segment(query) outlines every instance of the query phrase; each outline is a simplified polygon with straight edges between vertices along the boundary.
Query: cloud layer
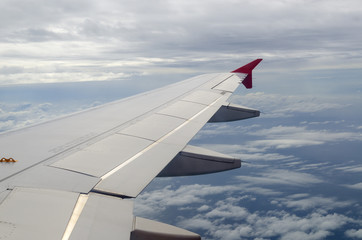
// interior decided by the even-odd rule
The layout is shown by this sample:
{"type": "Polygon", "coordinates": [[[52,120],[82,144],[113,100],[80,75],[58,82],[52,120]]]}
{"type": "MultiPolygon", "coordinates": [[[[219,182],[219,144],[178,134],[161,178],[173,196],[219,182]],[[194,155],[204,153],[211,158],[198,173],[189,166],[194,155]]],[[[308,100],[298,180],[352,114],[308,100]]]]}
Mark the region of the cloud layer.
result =
{"type": "MultiPolygon", "coordinates": [[[[316,197],[310,197],[309,194],[300,194],[283,198],[277,197],[273,204],[285,205],[289,208],[297,210],[313,210],[309,213],[300,215],[296,215],[282,210],[265,210],[261,208],[257,211],[251,211],[246,208],[241,206],[256,200],[248,195],[248,191],[255,192],[240,185],[222,186],[215,186],[194,184],[175,188],[170,186],[157,190],[148,192],[143,194],[137,199],[135,213],[150,216],[160,215],[160,211],[164,211],[168,208],[173,206],[182,209],[183,206],[194,206],[188,207],[183,211],[194,211],[193,216],[181,217],[177,218],[176,224],[181,227],[196,231],[204,231],[204,236],[208,239],[226,239],[230,240],[260,238],[260,239],[277,237],[281,239],[323,239],[329,236],[333,236],[333,231],[345,227],[346,224],[352,224],[356,221],[341,214],[329,213],[330,210],[348,207],[353,203],[347,202],[342,202],[332,198],[316,197]],[[216,196],[223,199],[215,202],[207,200],[216,196]]],[[[359,232],[350,228],[345,234],[349,236],[358,236],[359,232]]]]}
{"type": "Polygon", "coordinates": [[[68,0],[56,1],[33,0],[29,1],[19,0],[13,1],[5,0],[0,3],[0,84],[67,81],[106,80],[127,78],[132,76],[172,74],[176,72],[189,73],[224,71],[240,63],[259,57],[269,59],[264,71],[279,71],[283,69],[295,69],[357,68],[361,65],[362,54],[360,45],[362,34],[354,29],[360,28],[362,7],[358,0],[338,1],[268,1],[264,0],[252,1],[229,0],[225,1],[142,1],[133,2],[128,0],[82,1],[73,2],[68,0]]]}

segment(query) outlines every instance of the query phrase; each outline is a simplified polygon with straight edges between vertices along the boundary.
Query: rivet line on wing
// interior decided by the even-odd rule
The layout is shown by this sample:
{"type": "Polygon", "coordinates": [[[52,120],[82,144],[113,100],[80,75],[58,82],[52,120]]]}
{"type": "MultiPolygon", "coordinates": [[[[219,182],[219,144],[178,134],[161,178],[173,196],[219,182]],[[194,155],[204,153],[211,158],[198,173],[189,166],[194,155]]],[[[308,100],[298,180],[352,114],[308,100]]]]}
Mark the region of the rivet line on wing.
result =
{"type": "Polygon", "coordinates": [[[220,97],[216,99],[216,100],[196,114],[191,118],[173,130],[156,141],[135,155],[124,162],[107,173],[100,178],[103,180],[107,178],[122,168],[127,165],[135,159],[139,157],[146,152],[160,143],[165,139],[183,127],[191,121],[197,117],[210,108],[218,101],[224,96],[220,96],[220,97]]]}

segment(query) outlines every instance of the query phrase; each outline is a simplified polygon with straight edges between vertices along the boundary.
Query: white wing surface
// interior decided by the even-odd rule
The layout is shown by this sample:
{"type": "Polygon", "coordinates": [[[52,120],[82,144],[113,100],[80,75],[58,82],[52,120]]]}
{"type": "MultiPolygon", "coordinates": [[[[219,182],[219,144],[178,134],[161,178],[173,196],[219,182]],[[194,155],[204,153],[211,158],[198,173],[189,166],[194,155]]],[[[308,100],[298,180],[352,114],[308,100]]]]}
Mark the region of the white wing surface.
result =
{"type": "Polygon", "coordinates": [[[172,176],[181,176],[216,172],[240,167],[240,160],[208,150],[187,145],[196,133],[209,121],[213,122],[232,121],[259,116],[259,111],[228,103],[228,99],[241,81],[249,89],[252,85],[252,70],[262,59],[258,59],[230,73],[208,74],[195,77],[172,85],[80,112],[55,120],[18,130],[0,134],[0,239],[36,239],[40,240],[61,239],[200,239],[198,235],[172,226],[133,216],[133,201],[155,177],[172,176]]]}

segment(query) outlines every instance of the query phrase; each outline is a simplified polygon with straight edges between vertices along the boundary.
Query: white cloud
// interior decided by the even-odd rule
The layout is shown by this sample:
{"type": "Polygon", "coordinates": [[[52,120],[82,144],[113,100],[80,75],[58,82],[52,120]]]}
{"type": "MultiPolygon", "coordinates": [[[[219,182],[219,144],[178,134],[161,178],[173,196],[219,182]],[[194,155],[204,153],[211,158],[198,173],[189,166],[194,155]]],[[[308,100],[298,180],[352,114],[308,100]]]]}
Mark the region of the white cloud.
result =
{"type": "Polygon", "coordinates": [[[275,190],[270,189],[261,187],[251,186],[253,184],[244,184],[246,185],[242,185],[241,189],[246,192],[248,192],[262,195],[266,196],[270,196],[281,195],[282,193],[282,192],[275,190]]]}
{"type": "Polygon", "coordinates": [[[296,113],[309,113],[332,109],[340,109],[346,106],[346,104],[336,103],[326,99],[312,97],[293,95],[270,94],[262,92],[255,92],[242,95],[233,96],[233,102],[260,109],[262,109],[262,116],[266,118],[276,118],[289,117],[296,113]]]}
{"type": "Polygon", "coordinates": [[[178,225],[184,227],[182,228],[193,229],[202,229],[207,230],[214,227],[214,224],[210,221],[206,219],[197,218],[193,218],[191,219],[183,220],[178,223],[178,225]]]}
{"type": "Polygon", "coordinates": [[[352,189],[362,190],[362,182],[360,183],[358,183],[350,185],[343,185],[345,186],[352,189]]]}
{"type": "Polygon", "coordinates": [[[51,103],[0,103],[0,108],[2,109],[0,112],[0,132],[20,128],[31,125],[46,121],[69,113],[83,108],[88,107],[86,105],[82,106],[76,106],[64,107],[60,109],[56,107],[51,103]]]}
{"type": "MultiPolygon", "coordinates": [[[[282,239],[307,239],[316,240],[325,238],[332,235],[335,230],[342,228],[347,224],[357,222],[343,215],[334,213],[334,209],[348,207],[354,202],[350,201],[340,201],[336,198],[311,195],[307,193],[299,193],[284,197],[282,192],[278,192],[274,190],[260,187],[256,185],[277,184],[285,184],[293,186],[308,186],[308,185],[323,182],[310,174],[281,170],[271,170],[260,175],[260,177],[238,176],[237,178],[245,183],[238,185],[216,186],[194,184],[181,186],[177,188],[167,186],[161,189],[142,193],[136,200],[135,214],[154,218],[170,207],[179,207],[188,206],[187,211],[195,213],[189,217],[177,216],[176,225],[196,232],[205,231],[204,239],[220,239],[233,240],[246,238],[261,239],[277,238],[282,239]],[[244,206],[244,203],[250,203],[255,201],[254,194],[263,195],[279,208],[286,207],[307,212],[305,215],[298,215],[281,210],[267,210],[263,208],[253,212],[244,206]],[[217,197],[218,201],[212,200],[218,194],[226,197],[217,197]]],[[[356,234],[356,231],[352,230],[345,234],[356,234]]]]}
{"type": "Polygon", "coordinates": [[[213,209],[204,215],[208,218],[216,218],[227,219],[225,218],[232,219],[244,219],[249,214],[247,210],[248,209],[242,208],[244,207],[237,206],[230,204],[226,204],[222,201],[221,201],[216,204],[218,207],[214,209],[213,209]]]}
{"type": "Polygon", "coordinates": [[[18,104],[0,104],[0,106],[3,110],[0,113],[0,132],[13,129],[22,127],[48,119],[52,117],[49,111],[51,104],[47,104],[49,103],[35,105],[28,103],[22,103],[18,104]]]}
{"type": "Polygon", "coordinates": [[[362,134],[358,132],[332,132],[325,130],[311,130],[304,126],[300,127],[296,126],[283,126],[279,125],[268,129],[263,129],[254,131],[247,134],[258,136],[263,136],[267,139],[263,140],[259,140],[248,142],[248,146],[249,145],[256,148],[258,147],[265,150],[271,148],[281,149],[285,148],[309,146],[318,145],[324,144],[328,142],[347,141],[362,141],[362,134]]]}
{"type": "Polygon", "coordinates": [[[266,160],[270,161],[277,160],[294,160],[298,159],[295,156],[291,155],[284,155],[277,153],[262,153],[266,149],[259,147],[255,146],[252,146],[254,141],[252,142],[248,142],[244,144],[203,144],[199,146],[207,149],[211,149],[218,152],[231,155],[232,156],[239,158],[242,160],[247,161],[254,160],[252,161],[261,160],[266,160]]]}
{"type": "Polygon", "coordinates": [[[177,189],[174,189],[169,185],[161,189],[149,192],[146,192],[137,197],[136,202],[135,212],[140,213],[144,215],[151,215],[163,210],[167,207],[172,206],[182,206],[189,205],[193,203],[201,203],[205,202],[204,197],[219,194],[224,194],[228,192],[239,190],[239,186],[234,185],[220,186],[202,185],[196,184],[191,185],[186,185],[182,186],[177,189]]]}
{"type": "Polygon", "coordinates": [[[206,211],[210,209],[210,207],[206,205],[203,205],[197,209],[197,211],[202,212],[206,211]]]}
{"type": "Polygon", "coordinates": [[[341,170],[347,172],[357,173],[362,172],[362,165],[355,165],[353,166],[349,166],[336,168],[337,170],[341,170]]]}
{"type": "Polygon", "coordinates": [[[322,239],[331,234],[330,230],[338,229],[350,220],[342,215],[335,214],[323,215],[317,213],[313,213],[304,217],[299,217],[285,213],[277,214],[269,212],[270,215],[268,216],[257,218],[255,222],[250,222],[254,225],[251,227],[257,231],[255,231],[257,236],[264,237],[281,236],[282,239],[291,239],[292,236],[297,237],[297,239],[322,239]]]}
{"type": "Polygon", "coordinates": [[[351,230],[347,230],[345,233],[346,236],[352,238],[357,238],[362,239],[362,229],[357,230],[353,229],[349,229],[351,230]]]}
{"type": "Polygon", "coordinates": [[[234,240],[246,238],[261,239],[267,238],[294,239],[309,239],[313,240],[322,239],[333,234],[332,231],[337,229],[352,221],[352,220],[342,215],[336,214],[326,214],[314,213],[301,217],[283,212],[268,211],[262,214],[260,212],[252,213],[245,210],[240,218],[238,223],[231,224],[227,224],[227,220],[225,216],[234,214],[226,207],[218,207],[212,211],[220,213],[220,219],[215,215],[208,216],[208,213],[203,215],[199,214],[188,220],[182,220],[178,222],[179,226],[193,230],[202,229],[207,230],[206,239],[219,239],[234,240]]]}
{"type": "MultiPolygon", "coordinates": [[[[211,144],[203,146],[222,152],[236,155],[245,160],[255,160],[259,159],[270,160],[281,160],[292,159],[296,160],[295,156],[287,156],[277,153],[265,152],[271,149],[278,149],[297,148],[309,146],[316,146],[328,143],[343,141],[362,141],[362,134],[359,130],[355,131],[336,130],[338,127],[328,128],[326,121],[319,129],[312,128],[314,124],[291,126],[280,125],[269,127],[265,127],[259,124],[249,125],[245,126],[239,125],[237,126],[225,124],[212,124],[208,125],[197,135],[197,139],[204,139],[212,136],[227,135],[231,137],[236,136],[243,136],[244,141],[240,144],[230,143],[232,144],[211,144]],[[327,125],[323,130],[323,125],[327,125]]],[[[304,99],[301,97],[295,97],[289,96],[285,97],[281,95],[274,94],[271,101],[269,94],[259,93],[252,93],[245,96],[236,96],[236,99],[242,99],[246,100],[246,106],[249,101],[256,105],[264,106],[268,106],[271,112],[278,112],[293,115],[293,112],[302,111],[300,107],[295,107],[294,104],[301,104],[315,107],[305,108],[305,112],[314,112],[329,109],[338,109],[344,105],[331,103],[324,103],[320,100],[308,99],[304,99]],[[279,106],[284,106],[281,110],[279,106]]],[[[336,124],[342,124],[346,121],[327,121],[336,124]]]]}
{"type": "Polygon", "coordinates": [[[294,199],[286,198],[280,199],[280,202],[284,205],[290,208],[294,208],[300,210],[318,209],[329,210],[333,209],[346,207],[354,205],[352,201],[338,201],[337,199],[333,198],[328,198],[316,196],[311,197],[298,199],[294,199]]]}
{"type": "Polygon", "coordinates": [[[316,140],[308,139],[298,139],[285,138],[281,139],[275,139],[259,140],[251,142],[248,143],[254,147],[259,147],[265,151],[266,150],[270,148],[282,149],[289,148],[295,148],[307,146],[311,146],[325,144],[323,143],[325,142],[316,140]]]}
{"type": "Polygon", "coordinates": [[[310,184],[314,184],[323,182],[322,180],[310,174],[286,170],[269,170],[271,171],[263,172],[259,173],[258,176],[237,176],[236,178],[251,185],[276,185],[274,184],[290,185],[301,186],[310,184]]]}

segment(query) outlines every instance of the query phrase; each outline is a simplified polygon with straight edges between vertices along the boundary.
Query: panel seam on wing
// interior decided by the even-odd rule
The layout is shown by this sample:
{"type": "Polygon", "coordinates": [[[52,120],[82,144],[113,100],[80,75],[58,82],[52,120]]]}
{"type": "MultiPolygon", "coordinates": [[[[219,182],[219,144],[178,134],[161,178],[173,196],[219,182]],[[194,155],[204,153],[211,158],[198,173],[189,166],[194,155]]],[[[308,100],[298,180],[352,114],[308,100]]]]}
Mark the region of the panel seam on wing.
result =
{"type": "Polygon", "coordinates": [[[169,114],[159,113],[155,113],[155,114],[164,116],[178,118],[176,119],[188,120],[188,118],[187,118],[176,116],[169,114]]]}
{"type": "Polygon", "coordinates": [[[212,89],[216,88],[218,86],[229,79],[230,78],[234,76],[234,74],[232,74],[225,79],[217,84],[210,89],[212,89]]]}

